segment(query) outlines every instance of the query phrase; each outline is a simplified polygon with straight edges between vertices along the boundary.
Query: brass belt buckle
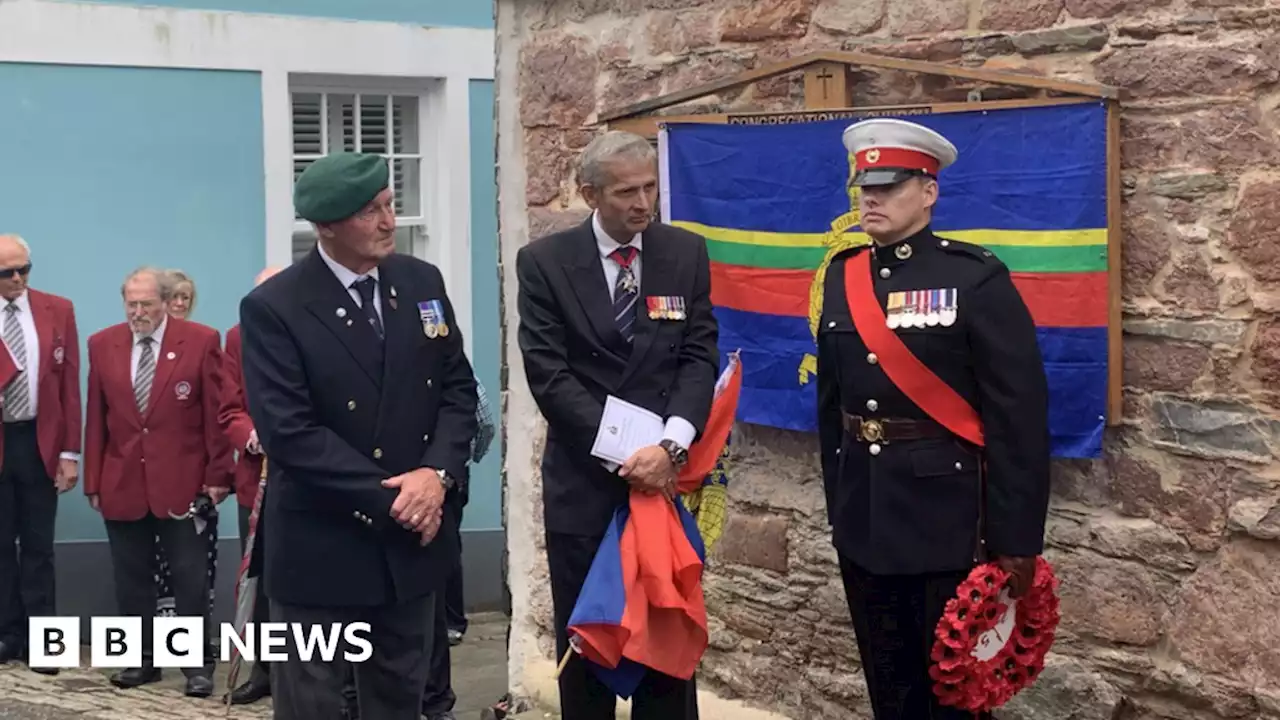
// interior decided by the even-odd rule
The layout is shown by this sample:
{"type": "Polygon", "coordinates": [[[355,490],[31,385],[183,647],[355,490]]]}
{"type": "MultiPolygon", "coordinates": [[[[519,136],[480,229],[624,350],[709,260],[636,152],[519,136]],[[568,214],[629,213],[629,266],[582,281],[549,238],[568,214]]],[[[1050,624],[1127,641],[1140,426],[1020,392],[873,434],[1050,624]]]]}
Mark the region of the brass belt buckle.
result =
{"type": "Polygon", "coordinates": [[[862,420],[859,429],[859,434],[864,441],[875,443],[883,441],[884,435],[884,429],[882,423],[876,420],[862,420]]]}

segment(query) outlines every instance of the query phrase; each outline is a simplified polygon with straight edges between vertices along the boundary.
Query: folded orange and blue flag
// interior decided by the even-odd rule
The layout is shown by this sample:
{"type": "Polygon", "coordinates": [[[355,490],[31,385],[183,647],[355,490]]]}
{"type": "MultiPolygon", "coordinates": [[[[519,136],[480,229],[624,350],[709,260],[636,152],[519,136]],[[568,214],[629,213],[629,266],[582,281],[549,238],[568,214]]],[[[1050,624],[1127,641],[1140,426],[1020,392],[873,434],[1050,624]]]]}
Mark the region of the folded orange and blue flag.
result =
{"type": "MultiPolygon", "coordinates": [[[[593,672],[620,697],[630,698],[648,669],[685,680],[692,677],[708,644],[707,617],[701,582],[705,556],[704,544],[695,520],[683,504],[659,495],[632,491],[628,504],[618,508],[599,548],[567,626],[572,648],[588,661],[593,672]]],[[[715,468],[735,419],[741,384],[741,364],[735,352],[722,373],[708,421],[700,439],[690,448],[689,459],[679,476],[678,493],[694,492],[715,468]]]]}

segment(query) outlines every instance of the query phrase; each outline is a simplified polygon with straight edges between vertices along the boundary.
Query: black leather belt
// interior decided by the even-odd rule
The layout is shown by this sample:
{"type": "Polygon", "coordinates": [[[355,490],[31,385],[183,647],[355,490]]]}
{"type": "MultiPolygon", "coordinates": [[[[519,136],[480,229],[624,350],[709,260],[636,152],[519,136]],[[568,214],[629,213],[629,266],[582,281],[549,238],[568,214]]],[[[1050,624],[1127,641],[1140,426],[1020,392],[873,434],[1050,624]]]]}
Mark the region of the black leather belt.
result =
{"type": "Polygon", "coordinates": [[[843,428],[852,436],[861,441],[872,443],[887,443],[946,437],[950,435],[950,431],[941,425],[931,420],[922,420],[899,418],[865,418],[842,411],[843,428]]]}

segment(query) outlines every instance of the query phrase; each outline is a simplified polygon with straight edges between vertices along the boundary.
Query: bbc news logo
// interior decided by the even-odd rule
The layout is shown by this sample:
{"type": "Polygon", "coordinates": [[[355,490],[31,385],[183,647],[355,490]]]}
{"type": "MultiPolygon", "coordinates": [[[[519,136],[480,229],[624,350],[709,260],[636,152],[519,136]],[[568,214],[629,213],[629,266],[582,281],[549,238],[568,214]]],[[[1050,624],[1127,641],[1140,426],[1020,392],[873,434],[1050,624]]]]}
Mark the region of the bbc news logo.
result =
{"type": "MultiPolygon", "coordinates": [[[[241,636],[230,622],[219,624],[218,660],[225,663],[237,656],[249,661],[283,662],[289,658],[290,645],[302,661],[334,662],[342,649],[342,658],[349,662],[365,662],[372,656],[369,623],[314,625],[269,622],[258,624],[249,623],[241,636]]],[[[92,617],[90,634],[90,666],[96,668],[134,668],[143,664],[143,617],[92,617]]],[[[146,619],[152,623],[152,664],[158,668],[199,668],[204,666],[205,626],[202,618],[182,617],[156,617],[146,619]]],[[[76,617],[31,617],[29,623],[29,666],[37,668],[75,668],[81,666],[81,620],[76,617]]]]}

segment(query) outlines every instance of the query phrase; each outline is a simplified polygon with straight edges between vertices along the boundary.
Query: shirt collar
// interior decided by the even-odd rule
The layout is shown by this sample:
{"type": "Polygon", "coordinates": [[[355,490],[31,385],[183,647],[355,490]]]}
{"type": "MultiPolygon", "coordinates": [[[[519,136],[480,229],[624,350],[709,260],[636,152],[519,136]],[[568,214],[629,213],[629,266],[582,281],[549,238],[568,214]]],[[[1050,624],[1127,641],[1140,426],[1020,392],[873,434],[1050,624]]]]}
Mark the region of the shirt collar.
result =
{"type": "Polygon", "coordinates": [[[376,282],[379,278],[378,271],[376,267],[364,275],[358,275],[332,258],[325,252],[321,243],[317,242],[316,247],[325,263],[337,278],[344,288],[350,289],[353,283],[366,277],[372,277],[376,282]]]}
{"type": "MultiPolygon", "coordinates": [[[[592,213],[592,225],[600,258],[607,258],[617,249],[623,246],[611,237],[600,224],[598,211],[592,213]]],[[[637,233],[629,245],[638,251],[642,250],[642,233],[637,233]]]]}
{"type": "MultiPolygon", "coordinates": [[[[156,350],[163,344],[163,339],[169,318],[167,311],[164,315],[160,324],[149,336],[154,340],[156,350]]],[[[133,332],[134,343],[137,344],[146,336],[133,332]]]]}

